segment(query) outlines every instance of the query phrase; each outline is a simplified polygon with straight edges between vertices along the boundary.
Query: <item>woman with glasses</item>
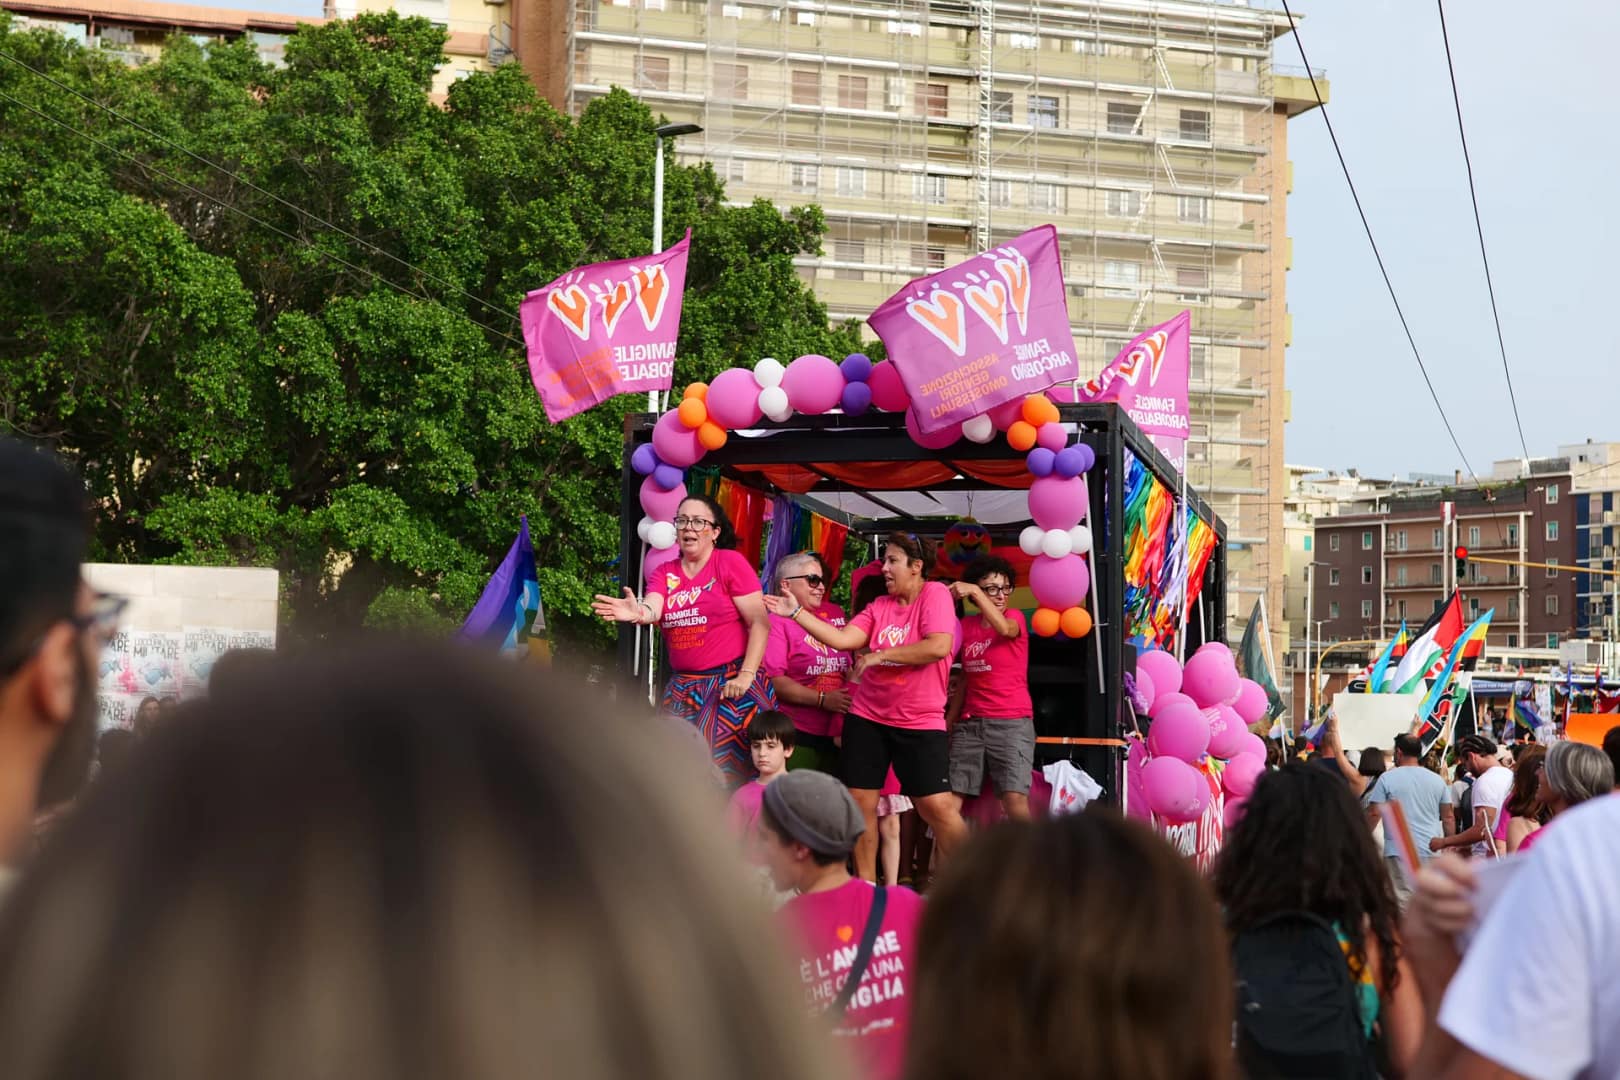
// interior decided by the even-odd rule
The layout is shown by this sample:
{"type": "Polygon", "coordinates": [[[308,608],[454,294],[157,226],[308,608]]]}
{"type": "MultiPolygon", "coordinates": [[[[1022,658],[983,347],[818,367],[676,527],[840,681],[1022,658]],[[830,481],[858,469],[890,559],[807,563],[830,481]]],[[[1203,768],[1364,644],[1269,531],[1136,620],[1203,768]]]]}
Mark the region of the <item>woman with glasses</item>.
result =
{"type": "MultiPolygon", "coordinates": [[[[806,768],[838,775],[838,741],[842,735],[843,715],[850,707],[850,695],[844,681],[852,663],[849,652],[830,648],[783,616],[772,614],[764,662],[781,710],[793,720],[796,734],[794,752],[788,763],[789,770],[806,768]]],[[[817,618],[833,627],[844,627],[846,620],[843,608],[826,600],[828,585],[824,564],[816,552],[798,552],[783,557],[776,568],[774,589],[790,597],[817,618]]]]}
{"type": "Polygon", "coordinates": [[[747,560],[735,549],[736,537],[728,518],[713,498],[692,495],[680,503],[674,520],[680,556],[662,565],[652,576],[643,600],[626,587],[622,597],[594,596],[593,610],[598,616],[611,621],[660,626],[674,674],[664,690],[661,707],[667,714],[690,723],[706,737],[714,761],[732,788],[754,776],[747,736],[748,725],[759,710],[777,707],[770,683],[760,672],[770,628],[758,578],[747,560]]]}
{"type": "Polygon", "coordinates": [[[858,875],[875,881],[878,831],[877,808],[882,787],[890,766],[922,819],[933,829],[942,859],[967,835],[959,798],[950,790],[945,714],[950,663],[959,629],[950,590],[941,583],[925,581],[924,570],[935,562],[931,543],[908,532],[888,536],[881,567],[886,591],[841,628],[817,617],[787,591],[764,598],[769,610],[802,628],[825,646],[849,652],[867,649],[851,666],[852,700],[844,721],[841,766],[843,778],[863,813],[866,825],[854,851],[858,875]]]}
{"type": "Polygon", "coordinates": [[[1519,850],[1527,839],[1545,823],[1547,812],[1540,789],[1542,763],[1547,751],[1541,744],[1531,744],[1519,750],[1515,760],[1513,783],[1500,815],[1493,834],[1501,851],[1511,854],[1519,850]]]}
{"type": "MultiPolygon", "coordinates": [[[[1557,741],[1548,749],[1537,768],[1539,782],[1538,798],[1550,813],[1547,825],[1560,814],[1574,806],[1600,796],[1610,795],[1616,785],[1614,766],[1605,753],[1597,747],[1570,741],[1557,741]]],[[[1517,850],[1524,851],[1540,840],[1547,830],[1545,826],[1522,837],[1517,850]]]]}
{"type": "Polygon", "coordinates": [[[957,598],[972,603],[980,613],[963,618],[961,654],[963,678],[949,710],[950,781],[953,792],[966,799],[980,795],[987,774],[1008,819],[1029,820],[1029,794],[1036,742],[1032,703],[1028,686],[1028,631],[1024,614],[1007,606],[1016,582],[1016,570],[1005,560],[996,556],[981,556],[970,563],[950,592],[957,598]]]}

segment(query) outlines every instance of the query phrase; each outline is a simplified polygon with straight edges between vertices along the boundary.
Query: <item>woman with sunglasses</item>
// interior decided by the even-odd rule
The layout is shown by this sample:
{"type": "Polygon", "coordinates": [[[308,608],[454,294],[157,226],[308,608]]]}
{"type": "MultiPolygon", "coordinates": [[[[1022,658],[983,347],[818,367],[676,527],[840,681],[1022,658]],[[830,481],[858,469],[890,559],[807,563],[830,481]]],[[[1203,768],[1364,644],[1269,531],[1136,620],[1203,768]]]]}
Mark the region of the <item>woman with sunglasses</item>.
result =
{"type": "MultiPolygon", "coordinates": [[[[1585,744],[1561,740],[1552,744],[1536,764],[1537,796],[1549,813],[1547,824],[1572,807],[1595,798],[1608,795],[1617,787],[1613,764],[1601,749],[1585,744]]],[[[1521,839],[1516,850],[1525,851],[1541,840],[1547,829],[1543,827],[1529,832],[1521,839]]]]}
{"type": "Polygon", "coordinates": [[[1030,820],[1029,795],[1036,742],[1032,703],[1028,685],[1028,633],[1024,613],[1007,607],[1016,582],[1016,571],[1004,558],[982,555],[969,564],[951,590],[955,598],[973,603],[980,613],[961,619],[963,679],[949,709],[950,780],[953,792],[967,799],[980,795],[987,774],[1005,813],[1011,820],[1030,820]]]}
{"type": "Polygon", "coordinates": [[[891,764],[905,795],[912,799],[919,816],[932,828],[943,859],[967,836],[959,798],[951,791],[945,717],[950,661],[959,629],[950,591],[943,583],[925,581],[924,570],[935,562],[931,543],[908,532],[888,536],[881,566],[887,594],[879,597],[841,628],[816,617],[789,592],[765,597],[767,609],[799,626],[824,645],[848,652],[869,649],[855,660],[850,676],[855,686],[844,722],[841,764],[843,778],[863,813],[866,827],[854,850],[858,876],[875,881],[878,832],[877,809],[881,789],[891,764]]]}
{"type": "MultiPolygon", "coordinates": [[[[849,652],[830,648],[781,615],[772,615],[764,662],[781,710],[793,720],[795,731],[794,755],[788,761],[788,770],[809,768],[839,776],[839,740],[851,698],[844,681],[852,663],[849,652]]],[[[828,586],[824,565],[816,552],[797,552],[783,557],[776,568],[774,592],[783,592],[828,626],[843,627],[846,621],[843,608],[826,600],[828,586]]]]}
{"type": "Polygon", "coordinates": [[[620,598],[597,594],[592,605],[596,615],[611,621],[660,626],[674,674],[665,688],[660,707],[669,715],[690,723],[706,737],[714,761],[732,788],[754,776],[747,734],[749,724],[759,709],[774,709],[777,703],[769,681],[759,673],[770,629],[758,578],[746,559],[735,550],[736,536],[727,516],[712,498],[692,495],[679,504],[675,521],[680,555],[654,571],[643,600],[627,587],[620,598]]]}

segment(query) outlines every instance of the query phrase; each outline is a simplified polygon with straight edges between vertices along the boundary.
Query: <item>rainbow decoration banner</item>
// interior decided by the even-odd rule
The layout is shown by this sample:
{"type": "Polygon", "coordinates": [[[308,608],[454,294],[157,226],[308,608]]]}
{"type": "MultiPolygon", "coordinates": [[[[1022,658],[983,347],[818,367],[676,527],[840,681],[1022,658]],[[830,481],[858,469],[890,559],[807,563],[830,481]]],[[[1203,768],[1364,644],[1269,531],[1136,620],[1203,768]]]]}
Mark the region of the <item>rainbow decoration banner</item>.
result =
{"type": "Polygon", "coordinates": [[[1188,603],[1196,601],[1203,587],[1203,575],[1217,543],[1213,529],[1188,508],[1177,523],[1174,493],[1156,478],[1133,454],[1125,451],[1124,504],[1125,613],[1127,637],[1170,649],[1180,625],[1183,600],[1181,583],[1184,572],[1190,588],[1188,603]]]}
{"type": "Polygon", "coordinates": [[[690,472],[690,494],[711,496],[718,502],[732,524],[737,536],[736,550],[745,556],[751,565],[757,566],[760,562],[766,508],[770,500],[764,493],[720,475],[719,469],[695,468],[690,472]]]}
{"type": "Polygon", "coordinates": [[[769,588],[769,577],[778,560],[793,552],[814,550],[820,556],[826,568],[829,588],[839,577],[848,531],[846,526],[807,509],[785,496],[779,496],[773,503],[771,518],[771,532],[761,573],[762,587],[769,588]]]}

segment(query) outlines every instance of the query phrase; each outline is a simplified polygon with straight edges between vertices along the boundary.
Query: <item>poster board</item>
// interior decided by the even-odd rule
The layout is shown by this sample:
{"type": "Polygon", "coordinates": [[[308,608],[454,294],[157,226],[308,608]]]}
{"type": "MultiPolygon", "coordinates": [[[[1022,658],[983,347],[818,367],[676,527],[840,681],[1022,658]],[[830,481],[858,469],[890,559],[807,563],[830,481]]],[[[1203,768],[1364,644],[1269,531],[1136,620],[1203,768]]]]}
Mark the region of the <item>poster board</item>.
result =
{"type": "Polygon", "coordinates": [[[1375,694],[1341,691],[1334,696],[1333,703],[1342,745],[1347,749],[1359,750],[1366,747],[1391,748],[1396,736],[1409,732],[1423,699],[1423,691],[1401,694],[1379,693],[1375,694]]]}
{"type": "Polygon", "coordinates": [[[1565,728],[1565,736],[1568,740],[1601,747],[1605,734],[1611,729],[1620,725],[1620,713],[1573,713],[1568,716],[1565,728]]]}

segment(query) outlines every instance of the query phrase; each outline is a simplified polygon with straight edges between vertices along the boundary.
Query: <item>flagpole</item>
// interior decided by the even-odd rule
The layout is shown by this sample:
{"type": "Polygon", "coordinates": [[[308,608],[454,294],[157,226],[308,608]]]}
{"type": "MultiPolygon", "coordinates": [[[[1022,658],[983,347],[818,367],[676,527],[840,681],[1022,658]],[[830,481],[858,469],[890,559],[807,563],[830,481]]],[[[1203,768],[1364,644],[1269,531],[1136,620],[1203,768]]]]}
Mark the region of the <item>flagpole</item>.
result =
{"type": "MultiPolygon", "coordinates": [[[[1190,553],[1184,552],[1182,578],[1182,599],[1180,625],[1177,643],[1177,663],[1185,663],[1186,632],[1188,623],[1190,599],[1190,553]]],[[[1178,523],[1185,537],[1188,531],[1186,521],[1188,511],[1187,502],[1186,462],[1184,458],[1180,473],[1178,523]]],[[[1184,540],[1183,548],[1187,546],[1184,540]]]]}
{"type": "MultiPolygon", "coordinates": [[[[1268,668],[1268,674],[1274,687],[1277,685],[1277,671],[1271,647],[1269,624],[1265,593],[1261,592],[1259,599],[1259,606],[1261,625],[1261,640],[1264,658],[1268,668]]],[[[1282,745],[1284,760],[1287,760],[1289,744],[1289,725],[1283,724],[1282,745]]]]}

